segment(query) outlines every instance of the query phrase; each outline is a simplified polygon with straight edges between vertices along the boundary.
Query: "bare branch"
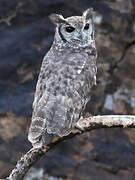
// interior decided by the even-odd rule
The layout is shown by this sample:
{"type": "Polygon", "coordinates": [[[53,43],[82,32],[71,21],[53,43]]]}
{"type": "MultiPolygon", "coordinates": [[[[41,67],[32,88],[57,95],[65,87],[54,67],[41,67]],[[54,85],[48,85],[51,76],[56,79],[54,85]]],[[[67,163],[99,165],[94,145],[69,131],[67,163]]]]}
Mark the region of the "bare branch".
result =
{"type": "Polygon", "coordinates": [[[78,130],[80,129],[74,129],[68,136],[62,137],[58,137],[54,139],[51,143],[38,149],[32,149],[25,154],[17,163],[16,167],[14,168],[10,174],[10,176],[5,180],[22,180],[25,175],[28,171],[44,154],[51,149],[57,144],[65,140],[73,137],[76,135],[81,134],[88,131],[95,129],[103,128],[120,127],[128,127],[135,128],[135,116],[129,115],[104,115],[102,116],[95,116],[82,119],[84,118],[82,118],[79,120],[78,125],[83,131],[78,130]]]}
{"type": "Polygon", "coordinates": [[[16,8],[12,13],[11,11],[9,15],[5,17],[1,17],[0,22],[0,23],[5,22],[8,26],[12,26],[11,25],[12,18],[13,19],[17,16],[17,12],[20,7],[22,7],[23,4],[22,3],[18,3],[18,4],[16,8]]]}

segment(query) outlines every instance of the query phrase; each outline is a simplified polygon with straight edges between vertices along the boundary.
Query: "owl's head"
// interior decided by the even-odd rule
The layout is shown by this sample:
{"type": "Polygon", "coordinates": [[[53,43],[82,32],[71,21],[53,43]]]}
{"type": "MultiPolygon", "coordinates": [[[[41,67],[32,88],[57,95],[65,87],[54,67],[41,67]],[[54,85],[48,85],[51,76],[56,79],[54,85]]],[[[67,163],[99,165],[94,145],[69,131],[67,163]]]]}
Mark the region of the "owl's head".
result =
{"type": "Polygon", "coordinates": [[[92,40],[93,40],[94,36],[93,18],[93,9],[90,8],[83,12],[82,16],[74,16],[66,18],[65,18],[61,15],[55,14],[51,14],[50,17],[51,21],[56,25],[56,29],[55,40],[57,43],[74,45],[75,46],[85,46],[89,45],[92,40]]]}

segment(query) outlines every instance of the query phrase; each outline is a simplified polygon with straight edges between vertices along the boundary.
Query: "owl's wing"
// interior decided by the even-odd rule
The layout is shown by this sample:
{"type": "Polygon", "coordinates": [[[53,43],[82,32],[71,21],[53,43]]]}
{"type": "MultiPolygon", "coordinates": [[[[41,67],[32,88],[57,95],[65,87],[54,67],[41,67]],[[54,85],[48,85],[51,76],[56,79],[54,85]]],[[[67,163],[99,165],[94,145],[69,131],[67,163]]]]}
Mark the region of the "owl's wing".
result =
{"type": "Polygon", "coordinates": [[[49,59],[49,51],[45,57],[44,57],[41,67],[37,83],[36,88],[34,99],[33,105],[33,109],[35,108],[41,98],[43,94],[45,89],[46,89],[46,85],[45,85],[47,80],[48,80],[49,77],[51,72],[50,71],[49,69],[48,71],[49,59]]]}
{"type": "Polygon", "coordinates": [[[46,87],[46,83],[50,75],[50,70],[48,69],[49,61],[49,51],[45,57],[44,58],[41,67],[37,83],[36,88],[34,99],[33,106],[32,120],[30,126],[28,136],[28,140],[33,144],[40,141],[43,131],[44,133],[45,127],[45,120],[42,114],[41,110],[40,105],[44,97],[44,101],[47,101],[47,93],[45,98],[45,96],[43,96],[43,95],[45,91],[46,87]]]}

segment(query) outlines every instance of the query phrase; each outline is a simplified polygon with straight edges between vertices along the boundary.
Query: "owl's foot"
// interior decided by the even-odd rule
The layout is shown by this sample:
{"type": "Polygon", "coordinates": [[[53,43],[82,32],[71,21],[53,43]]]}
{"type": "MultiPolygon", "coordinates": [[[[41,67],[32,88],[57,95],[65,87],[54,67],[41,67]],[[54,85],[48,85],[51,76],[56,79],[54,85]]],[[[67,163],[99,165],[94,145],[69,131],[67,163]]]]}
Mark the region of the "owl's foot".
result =
{"type": "Polygon", "coordinates": [[[76,123],[75,128],[80,130],[80,131],[84,132],[86,130],[84,128],[77,124],[76,123]]]}
{"type": "Polygon", "coordinates": [[[80,125],[79,121],[80,122],[82,117],[82,120],[83,118],[82,116],[77,123],[76,122],[75,128],[80,130],[80,131],[84,132],[86,130],[80,125]]]}

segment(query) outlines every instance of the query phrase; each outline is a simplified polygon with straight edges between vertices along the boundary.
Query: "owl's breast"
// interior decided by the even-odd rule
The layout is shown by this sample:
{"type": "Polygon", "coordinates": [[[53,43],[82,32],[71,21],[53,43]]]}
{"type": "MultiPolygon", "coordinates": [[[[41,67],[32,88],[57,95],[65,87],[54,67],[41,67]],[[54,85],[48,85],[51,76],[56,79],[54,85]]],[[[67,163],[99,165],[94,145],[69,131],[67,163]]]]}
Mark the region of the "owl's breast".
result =
{"type": "Polygon", "coordinates": [[[69,73],[70,75],[70,73],[74,75],[80,74],[79,73],[81,69],[83,69],[84,66],[88,60],[88,54],[86,53],[65,52],[65,53],[60,55],[59,53],[58,56],[59,57],[58,60],[54,60],[54,63],[56,67],[56,69],[58,68],[64,70],[64,72],[68,74],[69,73]]]}
{"type": "Polygon", "coordinates": [[[55,95],[59,94],[71,96],[71,95],[76,92],[74,91],[82,93],[83,90],[84,94],[88,94],[88,91],[90,91],[90,87],[93,85],[93,81],[95,74],[93,68],[95,65],[93,64],[93,60],[88,55],[88,53],[79,53],[67,52],[65,53],[58,53],[57,56],[55,55],[56,58],[51,61],[50,62],[48,67],[46,67],[47,71],[46,70],[46,74],[48,74],[48,79],[46,82],[46,90],[54,94],[55,95]],[[49,69],[51,69],[51,73],[47,73],[49,69]]]}

